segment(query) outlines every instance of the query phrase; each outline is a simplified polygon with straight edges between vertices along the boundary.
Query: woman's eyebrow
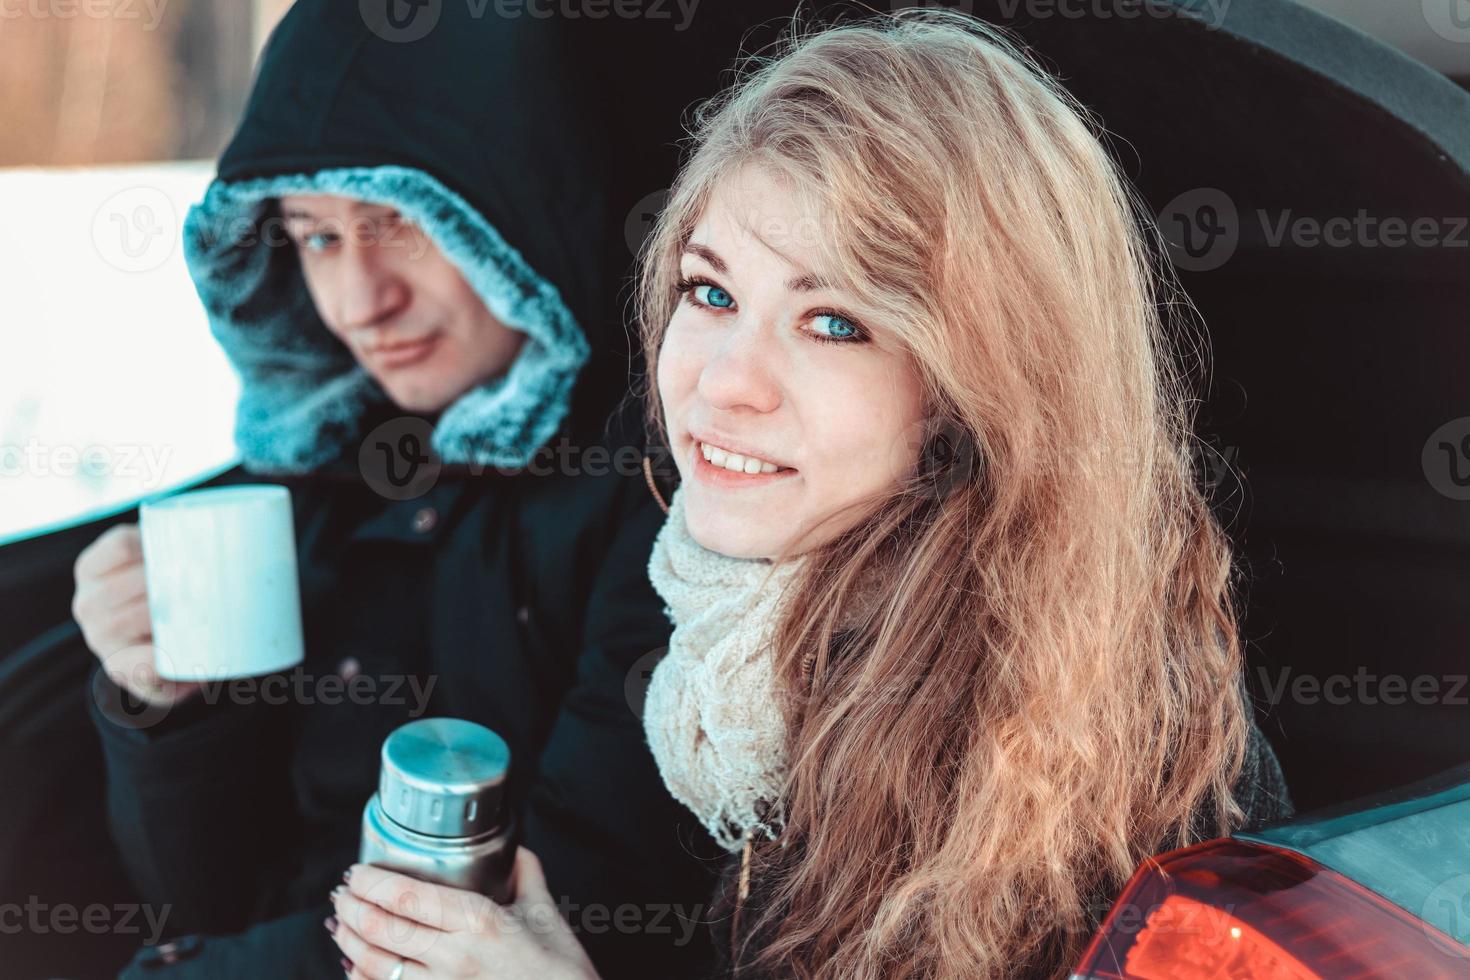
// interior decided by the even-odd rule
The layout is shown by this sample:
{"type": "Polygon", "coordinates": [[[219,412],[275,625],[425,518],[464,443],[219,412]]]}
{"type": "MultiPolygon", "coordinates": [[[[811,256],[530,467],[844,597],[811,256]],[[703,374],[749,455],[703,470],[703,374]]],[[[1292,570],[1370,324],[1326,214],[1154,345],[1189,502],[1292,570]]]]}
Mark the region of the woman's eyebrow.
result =
{"type": "Polygon", "coordinates": [[[789,290],[800,292],[815,291],[829,288],[829,284],[820,277],[809,273],[805,273],[787,281],[786,285],[789,290]]]}
{"type": "Polygon", "coordinates": [[[683,249],[683,253],[696,256],[704,260],[718,273],[722,275],[728,274],[728,266],[724,261],[713,249],[700,243],[688,242],[683,249]]]}
{"type": "MultiPolygon", "coordinates": [[[[721,275],[728,275],[728,265],[711,247],[695,242],[688,242],[682,252],[699,257],[705,261],[721,275]]],[[[830,288],[830,284],[820,277],[809,273],[804,273],[787,281],[786,285],[789,290],[799,292],[815,291],[830,288]]]]}

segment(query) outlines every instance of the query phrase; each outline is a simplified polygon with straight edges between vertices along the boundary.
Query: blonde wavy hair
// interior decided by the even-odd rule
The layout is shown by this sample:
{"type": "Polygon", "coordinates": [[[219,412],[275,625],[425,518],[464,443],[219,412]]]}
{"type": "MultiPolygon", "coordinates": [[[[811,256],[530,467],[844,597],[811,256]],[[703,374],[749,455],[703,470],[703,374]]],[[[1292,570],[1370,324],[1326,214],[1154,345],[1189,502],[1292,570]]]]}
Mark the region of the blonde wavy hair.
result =
{"type": "MultiPolygon", "coordinates": [[[[923,382],[931,416],[957,453],[922,452],[912,478],[870,505],[870,517],[813,552],[778,631],[777,659],[788,717],[790,769],[781,842],[756,846],[752,873],[771,899],[745,911],[736,964],[773,976],[804,978],[931,978],[1066,974],[1110,898],[1144,857],[1231,829],[1243,816],[1232,794],[1249,735],[1228,543],[1199,487],[1188,366],[1204,367],[1203,347],[1141,201],[1104,149],[1102,127],[1004,31],[954,12],[919,9],[814,31],[796,24],[775,53],[750,59],[737,84],[695,112],[692,148],[642,253],[637,309],[650,373],[675,305],[680,253],[718,184],[749,164],[765,168],[823,215],[822,273],[858,298],[866,320],[899,336],[923,382]],[[874,573],[886,584],[856,629],[837,629],[874,573]]],[[[653,426],[663,431],[657,398],[649,398],[653,426]]]]}

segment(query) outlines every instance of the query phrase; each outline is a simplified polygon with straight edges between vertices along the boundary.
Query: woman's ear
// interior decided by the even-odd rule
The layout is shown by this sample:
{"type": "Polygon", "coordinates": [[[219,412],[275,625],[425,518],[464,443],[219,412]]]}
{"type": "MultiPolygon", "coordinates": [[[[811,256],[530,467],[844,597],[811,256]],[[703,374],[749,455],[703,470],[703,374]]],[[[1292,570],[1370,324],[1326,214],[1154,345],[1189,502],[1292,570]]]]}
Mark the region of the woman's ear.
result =
{"type": "Polygon", "coordinates": [[[950,418],[942,417],[932,420],[920,454],[917,475],[919,485],[927,491],[932,499],[942,500],[960,486],[969,484],[979,479],[983,466],[978,440],[968,427],[950,418]]]}

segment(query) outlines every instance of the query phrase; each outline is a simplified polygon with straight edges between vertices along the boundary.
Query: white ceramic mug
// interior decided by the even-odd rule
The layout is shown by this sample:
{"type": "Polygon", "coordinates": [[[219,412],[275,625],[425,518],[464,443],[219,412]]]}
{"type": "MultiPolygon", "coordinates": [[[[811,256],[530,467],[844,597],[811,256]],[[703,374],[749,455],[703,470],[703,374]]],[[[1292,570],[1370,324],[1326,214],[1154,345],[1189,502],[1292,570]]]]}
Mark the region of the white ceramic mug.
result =
{"type": "Polygon", "coordinates": [[[290,493],[285,487],[272,485],[236,485],[194,491],[144,503],[140,509],[141,538],[158,676],[175,681],[204,681],[258,676],[300,665],[304,655],[296,552],[290,493]]]}

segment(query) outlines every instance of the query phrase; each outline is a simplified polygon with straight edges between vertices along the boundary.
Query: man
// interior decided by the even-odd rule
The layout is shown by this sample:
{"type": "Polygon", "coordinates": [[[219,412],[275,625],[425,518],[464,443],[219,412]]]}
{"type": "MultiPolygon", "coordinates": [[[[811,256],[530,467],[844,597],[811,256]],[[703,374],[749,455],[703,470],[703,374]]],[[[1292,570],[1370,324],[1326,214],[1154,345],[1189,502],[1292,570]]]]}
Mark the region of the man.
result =
{"type": "Polygon", "coordinates": [[[236,436],[249,476],[292,488],[308,656],[281,700],[164,681],[156,675],[136,527],[112,529],[78,559],[74,612],[99,663],[94,720],[107,757],[111,827],[144,902],[170,906],[169,933],[203,933],[139,955],[127,976],[167,963],[176,976],[327,976],[341,973],[323,919],[328,891],[355,857],[362,809],[375,787],[382,738],[411,717],[442,714],[479,722],[503,735],[512,749],[511,797],[527,844],[543,858],[548,884],[604,977],[695,975],[706,953],[697,921],[713,879],[694,853],[714,853],[693,819],[666,794],[629,699],[645,657],[665,644],[669,626],[646,578],[647,556],[663,516],[643,479],[636,414],[619,408],[627,383],[616,294],[630,255],[603,159],[609,136],[573,89],[558,21],[474,16],[472,6],[446,4],[421,36],[361,14],[372,5],[298,0],[267,45],[244,118],[205,197],[186,221],[186,256],[213,330],[243,379],[236,436]],[[329,696],[331,678],[376,693],[369,698],[329,696]]]}

